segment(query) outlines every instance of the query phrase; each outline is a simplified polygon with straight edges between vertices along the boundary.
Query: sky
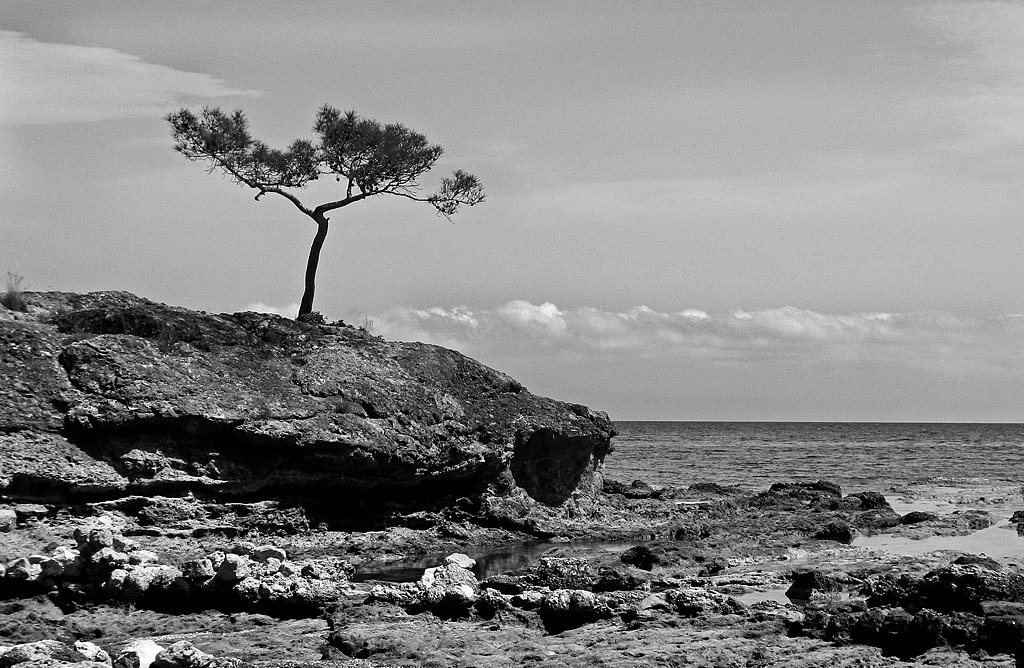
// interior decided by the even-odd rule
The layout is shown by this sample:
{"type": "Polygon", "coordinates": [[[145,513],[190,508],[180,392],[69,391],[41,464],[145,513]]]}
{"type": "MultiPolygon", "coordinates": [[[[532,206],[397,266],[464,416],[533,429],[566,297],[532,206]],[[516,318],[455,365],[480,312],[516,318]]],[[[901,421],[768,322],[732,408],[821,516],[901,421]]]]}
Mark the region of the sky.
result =
{"type": "MultiPolygon", "coordinates": [[[[386,337],[448,345],[514,376],[535,393],[587,404],[621,420],[1024,421],[1024,2],[501,2],[245,2],[225,0],[69,2],[2,0],[0,15],[0,276],[13,271],[30,290],[126,290],[157,301],[215,312],[258,310],[295,314],[314,225],[282,198],[262,198],[176,153],[164,115],[182,107],[244,109],[254,134],[275,147],[309,137],[316,110],[324,103],[420,131],[446,151],[422,185],[427,191],[455,168],[481,179],[488,199],[446,221],[425,204],[381,196],[335,212],[319,268],[315,309],[386,337]]],[[[321,184],[298,194],[313,206],[338,194],[321,184]]]]}

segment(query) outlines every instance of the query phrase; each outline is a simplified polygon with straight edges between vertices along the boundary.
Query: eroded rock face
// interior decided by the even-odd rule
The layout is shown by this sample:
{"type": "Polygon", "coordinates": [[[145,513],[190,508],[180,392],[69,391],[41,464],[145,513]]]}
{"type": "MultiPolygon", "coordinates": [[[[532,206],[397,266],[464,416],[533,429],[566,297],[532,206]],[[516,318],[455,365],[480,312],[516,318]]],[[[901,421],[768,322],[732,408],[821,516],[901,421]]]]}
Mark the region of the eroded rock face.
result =
{"type": "Polygon", "coordinates": [[[124,293],[88,293],[25,293],[30,317],[0,321],[0,384],[5,410],[0,411],[0,493],[16,500],[114,499],[134,494],[201,494],[207,498],[295,497],[319,504],[331,514],[365,517],[418,508],[485,491],[524,495],[532,502],[554,508],[600,490],[599,471],[614,432],[607,415],[533,395],[508,376],[450,350],[424,344],[388,342],[351,327],[309,325],[265,314],[212,315],[158,304],[124,293]]]}

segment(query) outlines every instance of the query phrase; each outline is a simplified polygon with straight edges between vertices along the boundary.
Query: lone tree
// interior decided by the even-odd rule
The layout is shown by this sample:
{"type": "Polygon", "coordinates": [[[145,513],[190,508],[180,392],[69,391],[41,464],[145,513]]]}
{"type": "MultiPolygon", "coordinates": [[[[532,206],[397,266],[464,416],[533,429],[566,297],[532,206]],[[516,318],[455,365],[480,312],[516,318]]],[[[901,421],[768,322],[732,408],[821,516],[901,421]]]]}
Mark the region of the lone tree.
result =
{"type": "Polygon", "coordinates": [[[329,228],[328,213],[375,195],[393,195],[431,204],[439,215],[449,218],[463,205],[472,206],[484,200],[482,185],[476,177],[460,170],[443,179],[437,192],[421,196],[418,178],[431,169],[443,152],[442,147],[428,143],[425,136],[399,124],[383,125],[374,120],[360,117],[353,111],[343,113],[325,104],[318,112],[314,126],[315,140],[296,140],[285,150],[272,149],[249,134],[247,119],[240,109],[228,114],[217,108],[205,108],[197,115],[186,108],[165,117],[171,125],[176,150],[192,161],[208,161],[210,173],[220,171],[239,184],[257,190],[256,201],[269,192],[284,197],[317,225],[307,261],[304,290],[298,313],[300,317],[311,312],[315,290],[315,278],[321,250],[329,228]],[[334,176],[343,190],[343,196],[311,207],[302,203],[295,192],[322,176],[334,176]]]}

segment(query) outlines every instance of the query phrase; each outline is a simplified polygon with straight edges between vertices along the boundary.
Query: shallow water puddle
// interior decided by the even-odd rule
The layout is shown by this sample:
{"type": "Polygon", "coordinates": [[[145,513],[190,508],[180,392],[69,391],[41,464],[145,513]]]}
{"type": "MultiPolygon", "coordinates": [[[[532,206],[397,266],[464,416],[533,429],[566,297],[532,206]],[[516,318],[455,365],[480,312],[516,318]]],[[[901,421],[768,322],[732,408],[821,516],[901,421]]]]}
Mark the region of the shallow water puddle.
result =
{"type": "Polygon", "coordinates": [[[868,536],[859,536],[853,541],[854,546],[884,550],[900,555],[915,556],[937,551],[955,551],[973,554],[984,554],[992,558],[1024,557],[1024,537],[1017,532],[1015,526],[1004,520],[992,526],[967,535],[959,536],[933,536],[917,539],[882,533],[868,536]]]}
{"type": "MultiPolygon", "coordinates": [[[[463,552],[477,561],[473,570],[478,579],[485,579],[494,575],[510,572],[527,566],[546,553],[561,548],[572,552],[572,556],[592,555],[603,552],[622,552],[637,544],[639,540],[622,542],[571,543],[529,542],[505,545],[468,548],[463,552]]],[[[353,581],[378,580],[392,582],[414,582],[419,580],[425,569],[442,565],[445,557],[452,552],[447,551],[384,563],[368,562],[357,566],[352,577],[353,581]]]]}

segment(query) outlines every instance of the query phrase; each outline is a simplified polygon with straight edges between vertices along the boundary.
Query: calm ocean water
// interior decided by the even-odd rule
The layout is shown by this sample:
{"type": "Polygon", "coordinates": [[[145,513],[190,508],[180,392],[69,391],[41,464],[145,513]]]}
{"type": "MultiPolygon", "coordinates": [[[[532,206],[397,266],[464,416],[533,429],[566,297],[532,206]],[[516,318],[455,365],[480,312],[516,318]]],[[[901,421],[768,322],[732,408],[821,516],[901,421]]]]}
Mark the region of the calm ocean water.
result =
{"type": "Polygon", "coordinates": [[[1024,482],[1024,424],[807,423],[741,422],[616,422],[620,434],[614,439],[615,451],[606,458],[605,477],[626,482],[639,479],[655,484],[685,486],[702,481],[766,489],[772,482],[826,479],[839,483],[846,492],[868,490],[882,491],[894,485],[931,480],[937,478],[978,478],[996,481],[1024,482]]]}

